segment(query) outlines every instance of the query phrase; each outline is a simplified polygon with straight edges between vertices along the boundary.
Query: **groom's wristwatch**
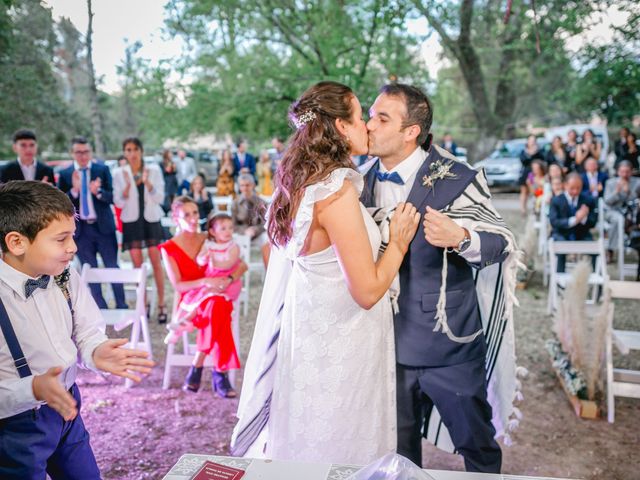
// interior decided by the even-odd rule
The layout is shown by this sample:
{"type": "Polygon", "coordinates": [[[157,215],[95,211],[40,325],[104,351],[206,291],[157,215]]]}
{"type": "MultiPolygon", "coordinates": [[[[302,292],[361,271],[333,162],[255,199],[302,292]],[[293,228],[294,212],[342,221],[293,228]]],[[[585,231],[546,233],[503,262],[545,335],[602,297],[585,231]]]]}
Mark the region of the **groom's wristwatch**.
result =
{"type": "Polygon", "coordinates": [[[469,231],[467,229],[463,227],[464,233],[464,237],[458,245],[458,246],[453,248],[453,251],[457,253],[462,253],[469,247],[471,243],[471,239],[469,231]]]}

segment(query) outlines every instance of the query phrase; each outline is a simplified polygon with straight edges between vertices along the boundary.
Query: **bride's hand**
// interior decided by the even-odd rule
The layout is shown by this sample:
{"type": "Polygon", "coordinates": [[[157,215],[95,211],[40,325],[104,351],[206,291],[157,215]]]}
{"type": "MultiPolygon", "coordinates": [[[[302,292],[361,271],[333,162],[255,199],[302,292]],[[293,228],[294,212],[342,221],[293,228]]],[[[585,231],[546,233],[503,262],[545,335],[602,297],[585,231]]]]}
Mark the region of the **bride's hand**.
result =
{"type": "Polygon", "coordinates": [[[420,220],[420,215],[411,203],[405,203],[401,202],[397,206],[390,223],[390,243],[395,242],[405,254],[411,241],[414,237],[420,220]]]}

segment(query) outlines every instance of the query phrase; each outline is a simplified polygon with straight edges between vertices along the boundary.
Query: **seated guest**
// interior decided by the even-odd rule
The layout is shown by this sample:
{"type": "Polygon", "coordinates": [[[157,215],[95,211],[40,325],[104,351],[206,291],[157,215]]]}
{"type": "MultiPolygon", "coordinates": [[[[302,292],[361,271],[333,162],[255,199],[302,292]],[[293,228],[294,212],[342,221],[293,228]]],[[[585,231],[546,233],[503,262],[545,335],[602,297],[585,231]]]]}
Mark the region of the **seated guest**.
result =
{"type": "MultiPolygon", "coordinates": [[[[76,229],[74,237],[77,247],[77,256],[82,264],[88,263],[93,268],[97,268],[97,253],[101,256],[104,266],[108,268],[118,268],[118,249],[114,216],[111,208],[113,201],[112,177],[108,167],[93,161],[91,145],[85,137],[73,137],[71,144],[71,153],[74,159],[74,164],[61,171],[58,181],[58,188],[68,194],[78,214],[76,218],[76,229]]],[[[123,284],[112,284],[117,309],[128,308],[125,298],[123,284]]],[[[100,284],[90,284],[91,293],[98,306],[102,309],[108,308],[103,297],[100,284]]]]}
{"type": "Polygon", "coordinates": [[[213,209],[213,203],[205,187],[205,178],[203,174],[199,173],[192,179],[190,186],[190,195],[194,200],[198,207],[201,223],[206,220],[208,216],[213,209]]]}
{"type": "Polygon", "coordinates": [[[593,157],[588,157],[584,163],[584,167],[585,171],[582,175],[583,187],[583,192],[589,193],[595,200],[603,195],[605,182],[607,181],[608,175],[604,172],[599,171],[598,166],[598,160],[593,157]]]}
{"type": "Polygon", "coordinates": [[[632,163],[624,160],[619,163],[617,170],[617,176],[607,181],[604,194],[605,212],[605,218],[611,227],[608,233],[607,252],[607,261],[613,261],[613,251],[618,244],[619,240],[618,234],[620,224],[624,225],[625,214],[629,203],[635,199],[640,197],[640,179],[631,176],[632,172],[632,163]]]}
{"type": "MultiPolygon", "coordinates": [[[[571,173],[567,178],[564,194],[553,197],[550,206],[549,217],[552,228],[552,237],[558,241],[592,240],[590,229],[597,224],[597,216],[596,203],[591,196],[582,192],[582,177],[576,173],[571,173]]],[[[566,255],[558,255],[558,272],[565,272],[566,255]]]]}
{"type": "Polygon", "coordinates": [[[542,152],[537,143],[536,136],[530,134],[527,138],[527,143],[520,155],[521,167],[521,172],[519,180],[520,190],[520,194],[521,212],[526,215],[527,213],[527,203],[529,195],[529,188],[527,183],[527,179],[531,170],[531,161],[538,160],[544,161],[544,157],[542,152]]]}
{"type": "Polygon", "coordinates": [[[169,281],[179,296],[178,301],[180,307],[184,307],[185,298],[192,298],[194,293],[201,292],[203,287],[209,287],[211,295],[204,295],[191,305],[193,316],[191,320],[197,328],[197,350],[191,367],[184,382],[183,390],[196,393],[200,388],[204,362],[207,356],[211,355],[213,360],[212,387],[215,393],[222,398],[234,398],[236,394],[229,381],[228,371],[241,368],[232,331],[231,321],[232,303],[224,296],[227,289],[237,281],[248,268],[243,261],[237,262],[230,274],[223,276],[206,276],[207,265],[198,264],[197,257],[207,239],[207,233],[199,233],[198,220],[198,209],[192,198],[181,196],[175,198],[172,204],[172,216],[177,226],[177,233],[172,239],[159,246],[169,281]]]}
{"type": "Polygon", "coordinates": [[[548,165],[555,164],[559,165],[565,175],[571,169],[571,158],[570,158],[567,150],[564,145],[560,136],[555,136],[552,141],[549,151],[545,154],[545,160],[548,165]]]}
{"type": "Polygon", "coordinates": [[[269,244],[265,226],[265,217],[267,206],[266,202],[259,197],[255,192],[255,181],[252,175],[248,173],[244,173],[239,176],[238,181],[240,194],[234,201],[232,205],[232,216],[234,223],[234,231],[238,233],[247,235],[251,238],[252,242],[257,244],[261,247],[264,264],[267,265],[269,253],[269,244]]]}
{"type": "Polygon", "coordinates": [[[550,201],[553,197],[564,192],[564,176],[561,168],[556,162],[549,165],[547,174],[543,189],[543,206],[546,216],[548,217],[550,201]]]}
{"type": "Polygon", "coordinates": [[[189,187],[191,182],[197,173],[195,161],[192,157],[188,156],[184,149],[179,149],[177,153],[177,157],[174,162],[176,171],[177,191],[177,195],[182,195],[184,191],[189,191],[189,187]]]}
{"type": "Polygon", "coordinates": [[[36,136],[34,132],[30,130],[22,129],[15,132],[13,136],[13,150],[18,157],[16,161],[7,164],[0,172],[0,184],[15,180],[36,180],[46,182],[53,185],[55,181],[53,169],[45,164],[36,160],[36,157],[38,149],[36,136]]]}

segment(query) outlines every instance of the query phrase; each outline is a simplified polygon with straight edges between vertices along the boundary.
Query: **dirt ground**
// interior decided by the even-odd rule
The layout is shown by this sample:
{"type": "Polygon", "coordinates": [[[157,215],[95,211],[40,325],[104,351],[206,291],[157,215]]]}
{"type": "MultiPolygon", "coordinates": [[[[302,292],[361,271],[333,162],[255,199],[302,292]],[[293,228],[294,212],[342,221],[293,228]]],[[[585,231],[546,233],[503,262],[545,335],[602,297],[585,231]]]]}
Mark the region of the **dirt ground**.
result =
{"type": "MultiPolygon", "coordinates": [[[[540,273],[536,273],[526,290],[517,291],[521,307],[515,310],[515,326],[518,363],[529,370],[529,375],[523,382],[524,399],[519,406],[523,414],[519,429],[513,434],[513,446],[503,448],[503,473],[581,479],[630,480],[640,478],[640,400],[616,399],[616,421],[612,425],[603,420],[583,420],[576,417],[552,369],[544,344],[551,334],[551,319],[545,314],[546,290],[542,285],[540,273]]],[[[91,442],[103,475],[105,479],[161,479],[183,453],[228,454],[229,439],[234,425],[237,400],[220,399],[211,394],[210,375],[206,374],[203,388],[196,394],[182,392],[179,388],[187,369],[176,369],[170,390],[161,390],[165,347],[162,342],[166,329],[152,320],[151,329],[156,367],[153,373],[139,385],[127,390],[120,379],[100,377],[90,372],[82,371],[78,380],[83,395],[82,414],[91,436],[91,442]]],[[[241,320],[241,356],[245,359],[248,352],[261,289],[259,275],[253,275],[249,315],[241,320]]],[[[463,470],[462,457],[440,451],[424,442],[424,464],[427,468],[447,470],[463,470]]],[[[615,328],[633,328],[640,331],[640,316],[630,303],[616,304],[615,328]]],[[[502,214],[516,233],[524,229],[524,219],[514,210],[502,210],[502,214]]],[[[633,354],[623,357],[616,352],[614,362],[626,368],[640,369],[640,355],[633,354]]]]}

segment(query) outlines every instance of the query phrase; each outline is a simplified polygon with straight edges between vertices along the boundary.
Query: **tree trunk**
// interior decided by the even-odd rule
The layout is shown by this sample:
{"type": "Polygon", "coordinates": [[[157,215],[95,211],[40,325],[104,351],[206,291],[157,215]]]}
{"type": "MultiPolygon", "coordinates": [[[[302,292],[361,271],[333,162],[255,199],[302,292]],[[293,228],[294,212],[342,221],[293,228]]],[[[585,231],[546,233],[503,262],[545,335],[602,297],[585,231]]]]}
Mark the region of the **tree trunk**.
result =
{"type": "Polygon", "coordinates": [[[91,106],[91,116],[95,147],[95,152],[96,158],[105,159],[105,149],[103,137],[103,126],[98,103],[98,93],[95,76],[95,72],[92,55],[93,14],[92,9],[92,0],[87,0],[88,14],[89,21],[86,41],[87,55],[87,59],[89,74],[89,94],[91,106]]]}

